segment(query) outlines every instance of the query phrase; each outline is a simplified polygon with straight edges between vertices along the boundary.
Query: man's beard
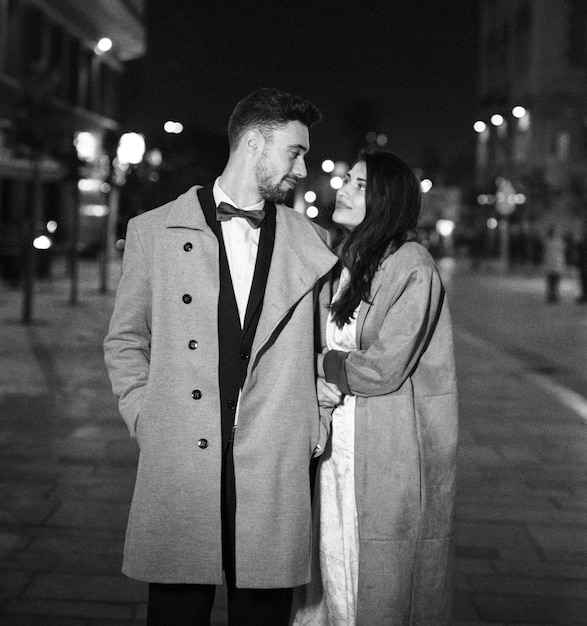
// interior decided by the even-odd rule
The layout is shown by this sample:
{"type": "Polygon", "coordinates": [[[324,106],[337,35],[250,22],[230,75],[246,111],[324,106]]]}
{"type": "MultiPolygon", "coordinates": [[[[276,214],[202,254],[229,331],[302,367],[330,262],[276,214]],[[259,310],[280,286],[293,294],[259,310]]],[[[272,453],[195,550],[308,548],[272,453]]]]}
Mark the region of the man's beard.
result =
{"type": "Polygon", "coordinates": [[[278,204],[285,203],[293,190],[287,185],[282,186],[283,180],[276,184],[271,182],[274,175],[274,169],[269,165],[265,159],[261,159],[256,168],[256,175],[259,191],[262,197],[266,200],[278,204]]]}

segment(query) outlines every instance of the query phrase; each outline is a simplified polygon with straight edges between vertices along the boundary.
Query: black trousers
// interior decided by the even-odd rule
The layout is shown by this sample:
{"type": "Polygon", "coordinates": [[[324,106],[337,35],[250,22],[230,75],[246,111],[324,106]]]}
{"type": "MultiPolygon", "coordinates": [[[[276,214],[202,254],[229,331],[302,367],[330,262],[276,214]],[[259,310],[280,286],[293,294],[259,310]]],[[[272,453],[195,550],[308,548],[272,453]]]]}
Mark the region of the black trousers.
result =
{"type": "MultiPolygon", "coordinates": [[[[237,589],[235,583],[235,527],[236,497],[232,448],[232,440],[226,447],[224,458],[222,478],[222,517],[223,561],[228,593],[228,620],[230,626],[287,626],[291,608],[292,588],[262,589],[237,589]]],[[[150,583],[149,588],[147,626],[209,626],[216,589],[215,585],[184,584],[166,584],[150,583]]]]}

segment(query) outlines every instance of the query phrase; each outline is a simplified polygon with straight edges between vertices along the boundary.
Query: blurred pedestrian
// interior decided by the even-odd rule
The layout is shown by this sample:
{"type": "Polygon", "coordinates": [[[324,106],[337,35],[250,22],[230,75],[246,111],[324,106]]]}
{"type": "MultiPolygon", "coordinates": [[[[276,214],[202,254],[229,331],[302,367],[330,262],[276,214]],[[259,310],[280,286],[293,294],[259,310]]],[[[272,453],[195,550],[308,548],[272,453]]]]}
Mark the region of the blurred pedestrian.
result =
{"type": "Polygon", "coordinates": [[[392,153],[376,152],[361,155],[347,175],[337,195],[333,221],[348,231],[339,249],[343,269],[327,323],[327,352],[318,359],[319,389],[340,389],[345,398],[334,411],[330,444],[320,460],[315,496],[314,556],[312,582],[294,595],[295,626],[363,626],[409,624],[450,624],[451,603],[452,542],[454,519],[457,440],[457,396],[452,330],[446,295],[433,259],[423,246],[410,239],[421,208],[420,183],[413,171],[392,153]]]}
{"type": "Polygon", "coordinates": [[[546,279],[546,300],[549,304],[558,302],[560,297],[559,290],[560,281],[565,269],[566,263],[566,245],[556,226],[552,225],[549,229],[544,244],[544,256],[543,263],[546,279]]]}
{"type": "Polygon", "coordinates": [[[587,304],[587,223],[584,223],[582,236],[577,245],[576,256],[576,260],[579,278],[580,294],[577,300],[578,304],[587,304]]]}
{"type": "Polygon", "coordinates": [[[330,417],[321,423],[315,385],[314,314],[318,288],[337,260],[308,219],[283,204],[299,179],[306,176],[305,156],[310,147],[308,130],[321,116],[315,104],[275,89],[260,89],[238,102],[228,124],[230,154],[224,170],[212,185],[192,188],[173,202],[129,220],[121,281],[105,345],[105,358],[120,410],[141,451],[126,538],[123,572],[130,577],[149,582],[147,625],[209,625],[216,585],[227,579],[229,625],[277,626],[288,624],[292,587],[309,582],[311,518],[309,466],[311,457],[324,449],[330,417]]]}

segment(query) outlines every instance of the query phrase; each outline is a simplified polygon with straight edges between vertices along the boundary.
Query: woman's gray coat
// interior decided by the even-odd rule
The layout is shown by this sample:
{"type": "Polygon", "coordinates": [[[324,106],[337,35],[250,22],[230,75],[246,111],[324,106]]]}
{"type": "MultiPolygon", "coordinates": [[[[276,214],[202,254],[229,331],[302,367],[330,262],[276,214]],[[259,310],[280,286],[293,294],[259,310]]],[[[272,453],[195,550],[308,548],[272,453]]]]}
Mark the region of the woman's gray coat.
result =
{"type": "MultiPolygon", "coordinates": [[[[123,572],[131,577],[152,582],[222,584],[221,531],[221,448],[217,312],[219,289],[218,241],[207,225],[194,188],[175,201],[129,221],[123,269],[105,349],[106,363],[122,416],[140,445],[140,456],[125,545],[123,572]]],[[[315,388],[313,320],[319,282],[337,262],[309,221],[292,209],[278,205],[274,248],[261,315],[240,400],[239,421],[234,440],[234,459],[237,500],[236,523],[236,583],[238,587],[270,588],[299,586],[309,580],[310,524],[309,462],[319,443],[324,444],[328,428],[320,421],[315,388]]]]}
{"type": "Polygon", "coordinates": [[[420,244],[408,242],[386,258],[373,279],[370,304],[362,301],[357,321],[357,352],[334,352],[330,367],[340,374],[344,371],[350,392],[357,396],[355,434],[355,482],[360,541],[359,558],[358,626],[449,624],[451,603],[452,543],[455,507],[457,446],[457,394],[451,322],[445,292],[432,258],[420,244]]]}

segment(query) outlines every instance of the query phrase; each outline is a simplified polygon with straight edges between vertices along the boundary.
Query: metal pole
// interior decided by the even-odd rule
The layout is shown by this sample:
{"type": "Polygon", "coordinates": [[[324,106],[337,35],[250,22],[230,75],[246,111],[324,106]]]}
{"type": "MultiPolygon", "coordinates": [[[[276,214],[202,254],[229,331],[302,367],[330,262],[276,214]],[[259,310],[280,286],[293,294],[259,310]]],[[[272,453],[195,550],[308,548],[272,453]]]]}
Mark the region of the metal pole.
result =
{"type": "Polygon", "coordinates": [[[99,259],[99,267],[100,277],[99,292],[103,294],[107,293],[108,289],[109,276],[108,275],[108,267],[109,253],[108,236],[110,217],[110,208],[103,219],[101,237],[102,244],[99,259]]]}
{"type": "Polygon", "coordinates": [[[79,232],[79,197],[77,185],[77,181],[75,181],[75,186],[73,196],[73,211],[71,227],[71,238],[69,254],[70,291],[70,305],[74,305],[78,304],[79,284],[78,250],[79,232]]]}
{"type": "Polygon", "coordinates": [[[507,216],[503,216],[499,221],[499,251],[500,269],[505,272],[509,271],[510,261],[509,225],[509,221],[507,216]]]}
{"type": "Polygon", "coordinates": [[[24,272],[23,290],[22,311],[22,322],[30,325],[33,315],[34,288],[37,252],[33,244],[37,227],[38,219],[42,206],[42,183],[40,177],[40,158],[35,154],[32,163],[32,200],[25,223],[23,238],[23,250],[24,272]]]}
{"type": "Polygon", "coordinates": [[[113,258],[113,253],[116,248],[116,238],[120,200],[120,186],[113,181],[109,197],[109,204],[104,226],[104,238],[103,236],[104,245],[101,260],[102,266],[101,279],[102,277],[100,293],[108,293],[110,274],[110,268],[113,258]]]}

